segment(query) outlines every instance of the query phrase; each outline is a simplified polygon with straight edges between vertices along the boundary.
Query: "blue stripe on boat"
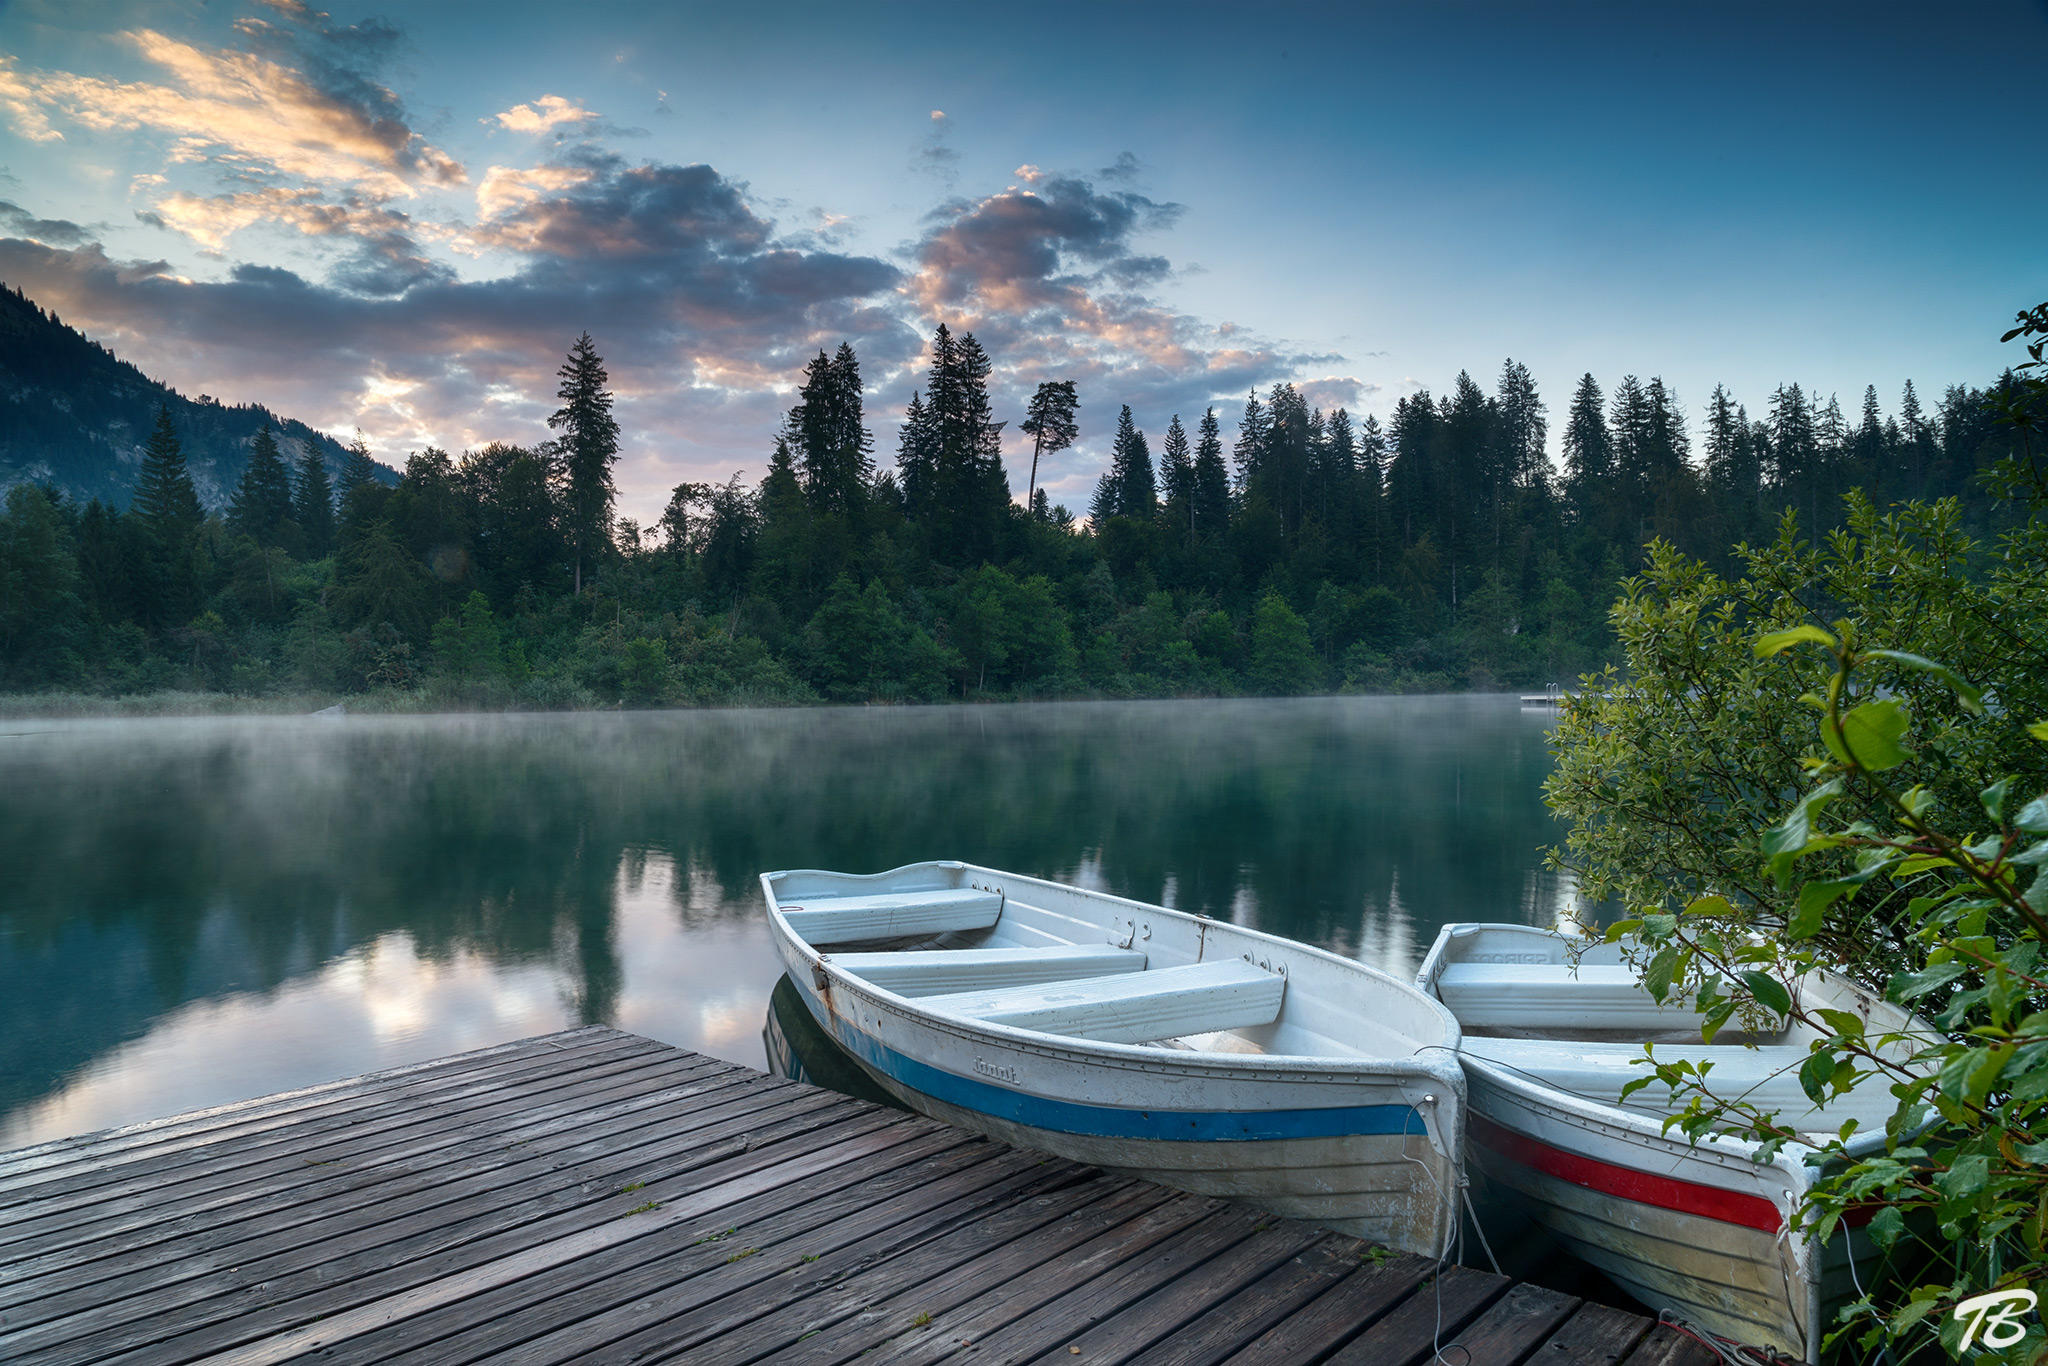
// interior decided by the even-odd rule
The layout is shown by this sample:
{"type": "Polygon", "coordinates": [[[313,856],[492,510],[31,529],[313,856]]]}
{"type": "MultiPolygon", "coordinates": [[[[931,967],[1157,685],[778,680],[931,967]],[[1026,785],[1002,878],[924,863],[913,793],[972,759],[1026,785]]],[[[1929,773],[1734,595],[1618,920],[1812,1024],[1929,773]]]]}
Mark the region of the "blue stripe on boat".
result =
{"type": "Polygon", "coordinates": [[[815,995],[792,977],[814,1018],[825,1022],[839,1043],[867,1065],[901,1084],[944,1103],[1048,1131],[1106,1137],[1179,1141],[1237,1141],[1428,1133],[1417,1110],[1401,1104],[1283,1110],[1237,1111],[1137,1110],[1039,1097],[939,1069],[897,1052],[820,1007],[815,995]]]}

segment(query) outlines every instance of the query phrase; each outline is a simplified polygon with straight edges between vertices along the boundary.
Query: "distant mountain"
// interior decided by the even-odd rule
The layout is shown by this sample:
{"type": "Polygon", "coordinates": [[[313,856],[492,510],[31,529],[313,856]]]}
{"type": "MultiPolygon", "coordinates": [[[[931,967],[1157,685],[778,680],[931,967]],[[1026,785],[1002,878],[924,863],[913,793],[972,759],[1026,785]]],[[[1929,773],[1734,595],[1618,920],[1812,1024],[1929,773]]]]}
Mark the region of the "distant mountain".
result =
{"type": "MultiPolygon", "coordinates": [[[[18,291],[0,284],[0,491],[23,482],[48,484],[81,501],[94,498],[125,508],[160,404],[168,403],[199,498],[208,508],[223,509],[241,478],[254,436],[267,423],[274,429],[289,462],[296,464],[307,440],[318,445],[332,478],[339,475],[346,449],[334,439],[258,405],[225,405],[207,395],[193,401],[148,376],[48,313],[18,291]]],[[[397,472],[379,465],[380,476],[395,484],[397,472]]]]}

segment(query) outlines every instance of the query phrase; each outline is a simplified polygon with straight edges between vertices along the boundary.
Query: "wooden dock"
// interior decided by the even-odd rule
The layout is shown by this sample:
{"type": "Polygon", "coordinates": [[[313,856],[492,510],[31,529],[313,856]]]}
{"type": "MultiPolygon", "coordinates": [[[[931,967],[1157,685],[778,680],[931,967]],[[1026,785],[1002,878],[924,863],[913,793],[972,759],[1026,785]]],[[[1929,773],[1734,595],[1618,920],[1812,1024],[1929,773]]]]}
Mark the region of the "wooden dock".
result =
{"type": "Polygon", "coordinates": [[[1374,1251],[1353,1239],[990,1142],[947,1126],[603,1028],[586,1028],[0,1155],[0,1362],[255,1363],[308,1357],[326,1363],[770,1362],[1353,1363],[1421,1366],[1440,1342],[1453,1366],[1591,1362],[1686,1366],[1711,1360],[1701,1347],[1641,1317],[1492,1275],[1374,1251]]]}

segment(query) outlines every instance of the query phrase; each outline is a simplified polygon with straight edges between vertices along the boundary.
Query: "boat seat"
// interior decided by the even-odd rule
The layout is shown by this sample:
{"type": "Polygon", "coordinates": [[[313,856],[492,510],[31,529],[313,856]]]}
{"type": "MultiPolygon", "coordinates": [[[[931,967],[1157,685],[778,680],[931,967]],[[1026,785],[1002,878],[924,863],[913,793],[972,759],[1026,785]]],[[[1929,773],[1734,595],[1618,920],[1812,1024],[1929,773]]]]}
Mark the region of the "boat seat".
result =
{"type": "Polygon", "coordinates": [[[1693,1015],[1689,1000],[1675,997],[1661,1006],[1640,983],[1633,969],[1624,965],[1590,965],[1459,962],[1446,965],[1437,979],[1437,994],[1465,1029],[1520,1028],[1535,1030],[1569,1029],[1602,1030],[1664,1029],[1693,1015]]]}
{"type": "Polygon", "coordinates": [[[908,997],[995,989],[1141,972],[1147,961],[1145,953],[1103,945],[1008,948],[843,953],[831,955],[831,963],[877,987],[908,997]]]}
{"type": "Polygon", "coordinates": [[[1285,978],[1237,958],[1082,980],[1056,981],[1034,986],[943,994],[924,998],[924,1007],[1014,1027],[1105,1042],[1134,1043],[1273,1023],[1279,1014],[1285,987],[1285,978]]]}
{"type": "MultiPolygon", "coordinates": [[[[1657,1045],[1653,1054],[1662,1062],[1713,1063],[1704,1081],[1714,1095],[1721,1100],[1743,1100],[1802,1128],[1837,1129],[1843,1121],[1854,1117],[1864,1129],[1880,1127],[1897,1106],[1881,1077],[1818,1110],[1799,1085],[1798,1068],[1808,1054],[1803,1046],[1657,1045]]],[[[1655,1079],[1640,1044],[1464,1036],[1459,1051],[1504,1066],[1522,1077],[1538,1080],[1573,1095],[1603,1103],[1662,1114],[1672,1110],[1671,1088],[1655,1079]],[[1621,1090],[1627,1083],[1648,1074],[1653,1081],[1621,1101],[1621,1090]]]]}
{"type": "Polygon", "coordinates": [[[813,946],[988,929],[998,923],[1003,903],[1000,894],[974,889],[942,889],[854,896],[806,897],[798,904],[781,906],[782,913],[797,936],[813,946]]]}

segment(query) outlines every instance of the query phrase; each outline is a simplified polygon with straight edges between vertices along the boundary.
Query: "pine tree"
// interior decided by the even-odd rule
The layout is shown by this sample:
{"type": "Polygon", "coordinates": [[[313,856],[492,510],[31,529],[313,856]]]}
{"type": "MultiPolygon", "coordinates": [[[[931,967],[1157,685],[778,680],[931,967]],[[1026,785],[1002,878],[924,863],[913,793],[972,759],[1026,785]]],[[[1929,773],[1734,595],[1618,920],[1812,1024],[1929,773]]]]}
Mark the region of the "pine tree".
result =
{"type": "Polygon", "coordinates": [[[1148,445],[1142,433],[1135,428],[1129,406],[1125,404],[1121,410],[1112,447],[1111,474],[1115,484],[1115,498],[1113,514],[1141,521],[1150,521],[1157,513],[1156,484],[1148,445]]]}
{"type": "Polygon", "coordinates": [[[293,501],[289,475],[274,437],[266,423],[253,440],[250,458],[230,505],[229,523],[238,534],[249,536],[263,546],[279,545],[286,522],[291,518],[293,501]]]}
{"type": "Polygon", "coordinates": [[[158,418],[145,452],[130,509],[159,540],[182,539],[196,530],[204,519],[180,443],[165,405],[160,407],[158,418]]]}
{"type": "Polygon", "coordinates": [[[1349,412],[1340,406],[1328,419],[1311,474],[1314,504],[1319,518],[1332,540],[1343,546],[1355,546],[1357,538],[1358,456],[1355,432],[1349,412]]]}
{"type": "Polygon", "coordinates": [[[1187,435],[1177,412],[1172,418],[1161,448],[1159,478],[1166,514],[1175,525],[1185,524],[1192,531],[1192,521],[1195,469],[1187,435]]]}
{"type": "Polygon", "coordinates": [[[1868,385],[1863,400],[1860,423],[1852,440],[1852,457],[1855,480],[1869,487],[1883,499],[1897,494],[1897,475],[1890,462],[1890,446],[1886,439],[1884,420],[1874,385],[1868,385]]]}
{"type": "Polygon", "coordinates": [[[1009,504],[1009,491],[1001,463],[1000,434],[1004,424],[993,420],[986,387],[992,363],[972,335],[963,333],[957,340],[943,323],[935,331],[923,419],[931,476],[929,495],[922,500],[922,524],[935,559],[958,568],[992,558],[1009,504]]]}
{"type": "MultiPolygon", "coordinates": [[[[1820,473],[1813,411],[1800,385],[1795,383],[1778,387],[1773,393],[1769,418],[1772,494],[1803,510],[1817,508],[1820,473]]],[[[1808,513],[1808,526],[1813,525],[1808,513]]]]}
{"type": "Polygon", "coordinates": [[[363,434],[359,430],[348,449],[335,492],[338,500],[344,502],[357,486],[376,483],[376,468],[363,434]]]}
{"type": "Polygon", "coordinates": [[[930,516],[935,495],[937,456],[933,424],[921,391],[913,391],[900,432],[897,462],[899,481],[908,517],[914,522],[923,522],[930,516]]]}
{"type": "Polygon", "coordinates": [[[615,488],[611,469],[618,459],[619,428],[612,415],[613,397],[607,387],[609,376],[587,330],[578,338],[558,372],[561,382],[556,396],[564,405],[548,418],[549,427],[563,432],[559,442],[559,460],[564,487],[563,518],[572,556],[574,592],[581,594],[585,565],[593,565],[610,550],[615,488]]]}
{"type": "Polygon", "coordinates": [[[1925,419],[1913,382],[1909,378],[1904,384],[1899,419],[1903,446],[1899,457],[1901,472],[1901,486],[1908,496],[1919,496],[1925,489],[1934,464],[1935,450],[1932,433],[1925,419]]]}
{"type": "Polygon", "coordinates": [[[332,547],[335,523],[333,493],[323,456],[316,439],[309,437],[302,444],[302,452],[292,493],[292,519],[299,527],[307,557],[314,560],[324,557],[332,547]]]}
{"type": "Polygon", "coordinates": [[[1247,492],[1260,491],[1280,515],[1284,529],[1291,536],[1298,531],[1306,508],[1308,479],[1313,443],[1309,406],[1292,383],[1275,385],[1269,394],[1265,448],[1259,458],[1255,477],[1247,483],[1247,492]]]}
{"type": "Polygon", "coordinates": [[[1378,583],[1382,578],[1385,537],[1385,496],[1388,449],[1386,437],[1375,415],[1368,414],[1359,431],[1357,465],[1358,472],[1357,491],[1359,533],[1362,540],[1362,564],[1370,564],[1372,581],[1378,583]]]}
{"type": "Polygon", "coordinates": [[[1114,464],[1099,477],[1090,502],[1088,518],[1092,529],[1099,533],[1118,512],[1121,504],[1121,493],[1118,485],[1116,468],[1114,464]]]}
{"type": "Polygon", "coordinates": [[[1078,435],[1076,416],[1078,402],[1073,381],[1048,381],[1038,386],[1027,408],[1027,416],[1019,430],[1033,438],[1033,459],[1027,489],[1027,501],[1036,509],[1036,477],[1041,457],[1069,448],[1078,435]]]}
{"type": "Polygon", "coordinates": [[[1582,376],[1571,404],[1564,436],[1564,455],[1567,498],[1577,519],[1584,525],[1597,525],[1605,491],[1614,469],[1613,440],[1606,424],[1604,396],[1590,371],[1582,376]]]}
{"type": "Polygon", "coordinates": [[[1510,358],[1504,364],[1499,386],[1499,437],[1502,447],[1501,468],[1512,486],[1537,489],[1548,484],[1548,469],[1545,448],[1547,433],[1546,410],[1528,367],[1510,358]]]}
{"type": "Polygon", "coordinates": [[[783,439],[790,445],[804,493],[813,510],[857,517],[864,509],[872,473],[872,437],[864,425],[862,392],[857,355],[849,343],[842,343],[835,357],[821,351],[806,369],[797,404],[788,412],[783,439]]]}
{"type": "Polygon", "coordinates": [[[1218,540],[1226,533],[1230,512],[1229,476],[1223,459],[1219,425],[1213,408],[1208,408],[1199,427],[1193,466],[1193,490],[1191,502],[1191,524],[1198,535],[1211,540],[1218,540]]]}
{"type": "Polygon", "coordinates": [[[1397,548],[1413,546],[1430,528],[1437,494],[1432,450],[1439,425],[1437,407],[1427,389],[1397,402],[1389,431],[1390,450],[1387,468],[1387,500],[1392,528],[1397,534],[1397,548]]]}
{"type": "Polygon", "coordinates": [[[1233,449],[1234,486],[1239,496],[1245,492],[1261,467],[1269,440],[1270,424],[1255,390],[1248,396],[1240,422],[1238,438],[1233,449]]]}

